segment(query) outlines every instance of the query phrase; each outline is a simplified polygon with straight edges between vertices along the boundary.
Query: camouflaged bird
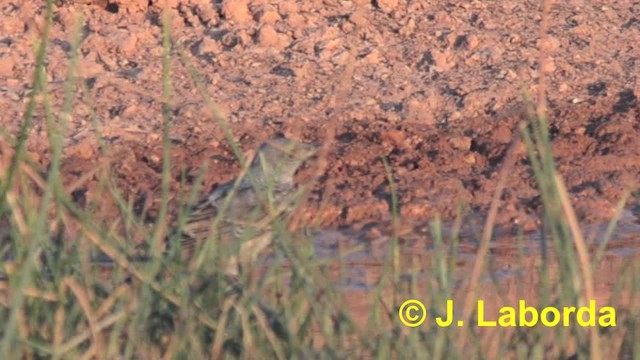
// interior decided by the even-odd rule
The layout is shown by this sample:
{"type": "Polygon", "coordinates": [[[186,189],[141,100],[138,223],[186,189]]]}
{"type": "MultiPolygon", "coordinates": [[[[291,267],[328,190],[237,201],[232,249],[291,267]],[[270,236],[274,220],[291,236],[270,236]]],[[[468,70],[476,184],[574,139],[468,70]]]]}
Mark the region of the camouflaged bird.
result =
{"type": "Polygon", "coordinates": [[[305,161],[317,153],[318,147],[279,137],[263,143],[259,148],[246,174],[238,182],[234,179],[217,187],[195,205],[187,215],[186,221],[180,232],[180,242],[183,253],[188,258],[192,258],[195,249],[202,245],[204,241],[213,235],[226,246],[234,242],[239,243],[238,260],[235,256],[229,258],[225,270],[225,274],[234,276],[238,274],[238,266],[252,262],[258,254],[271,243],[273,234],[272,225],[275,221],[283,222],[290,213],[298,188],[293,179],[296,172],[305,161]],[[223,205],[228,196],[231,196],[228,205],[223,210],[223,205]],[[220,221],[214,226],[215,220],[222,211],[220,221]],[[210,234],[213,229],[217,234],[210,234]]]}

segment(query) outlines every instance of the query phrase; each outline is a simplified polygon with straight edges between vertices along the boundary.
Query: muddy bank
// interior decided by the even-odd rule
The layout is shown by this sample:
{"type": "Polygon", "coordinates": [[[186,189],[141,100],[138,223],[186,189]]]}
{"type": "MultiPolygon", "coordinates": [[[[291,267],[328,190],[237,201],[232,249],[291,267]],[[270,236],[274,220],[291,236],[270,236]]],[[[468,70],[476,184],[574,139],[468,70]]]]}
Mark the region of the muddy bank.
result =
{"type": "MultiPolygon", "coordinates": [[[[622,191],[640,178],[640,114],[638,104],[638,66],[640,33],[638,4],[575,1],[570,4],[553,4],[549,20],[550,39],[541,44],[538,39],[541,11],[537,4],[520,2],[427,4],[416,1],[220,1],[191,0],[170,2],[173,34],[177,44],[172,61],[172,174],[173,204],[177,203],[181,180],[190,188],[205,162],[204,189],[208,189],[234,176],[240,170],[221,129],[207,107],[180,54],[199,71],[207,91],[229,121],[232,132],[245,151],[277,133],[308,141],[322,141],[327,127],[336,128],[326,171],[310,197],[305,214],[327,228],[389,219],[390,190],[381,158],[386,156],[395,174],[403,222],[419,223],[438,214],[451,220],[460,206],[481,223],[498,180],[496,175],[522,115],[521,88],[537,93],[539,48],[547,52],[551,60],[544,69],[549,80],[548,95],[550,126],[557,163],[581,220],[592,223],[609,219],[622,191]],[[353,64],[345,96],[337,96],[348,64],[353,64]]],[[[161,83],[161,9],[155,1],[86,1],[58,1],[51,30],[47,69],[55,109],[60,109],[76,15],[82,14],[78,82],[65,151],[65,183],[71,184],[105,160],[98,148],[98,136],[110,146],[109,157],[119,188],[153,219],[159,203],[161,163],[161,83]]],[[[0,14],[0,124],[15,134],[22,120],[35,61],[32,48],[43,27],[44,6],[34,1],[15,1],[3,5],[0,14]]],[[[498,219],[503,229],[534,230],[539,224],[540,202],[524,148],[519,147],[516,165],[509,176],[498,219]]],[[[29,151],[44,168],[49,161],[46,127],[40,107],[30,136],[29,151]]],[[[97,174],[75,191],[74,198],[83,204],[96,199],[97,174]]],[[[107,216],[115,208],[105,202],[103,212],[107,216]]]]}

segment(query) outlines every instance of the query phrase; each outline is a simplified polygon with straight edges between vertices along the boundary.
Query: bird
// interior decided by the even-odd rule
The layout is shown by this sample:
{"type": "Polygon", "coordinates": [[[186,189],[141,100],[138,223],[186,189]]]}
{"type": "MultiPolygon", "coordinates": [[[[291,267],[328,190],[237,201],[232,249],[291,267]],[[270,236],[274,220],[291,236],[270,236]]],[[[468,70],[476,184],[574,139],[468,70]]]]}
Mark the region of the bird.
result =
{"type": "MultiPolygon", "coordinates": [[[[303,143],[280,136],[262,143],[259,147],[246,173],[218,186],[199,200],[196,204],[190,207],[183,226],[178,225],[165,240],[165,253],[171,251],[172,239],[179,238],[179,248],[188,259],[192,258],[195,252],[208,238],[216,236],[223,244],[228,245],[233,242],[240,242],[237,256],[231,256],[226,259],[226,266],[223,270],[225,277],[232,280],[238,276],[240,267],[251,263],[258,254],[271,244],[274,234],[272,225],[276,222],[284,223],[293,210],[293,204],[298,194],[299,187],[294,181],[294,175],[303,164],[318,153],[320,145],[303,143]],[[212,226],[218,217],[220,218],[217,226],[212,226]]],[[[107,254],[100,254],[91,261],[106,269],[116,264],[107,254]]],[[[7,281],[6,274],[0,272],[0,301],[3,297],[7,281]]],[[[140,256],[133,259],[142,262],[148,261],[150,257],[140,256]]]]}
{"type": "Polygon", "coordinates": [[[237,277],[240,268],[254,261],[257,255],[271,244],[273,236],[273,224],[277,222],[284,223],[290,214],[299,188],[294,179],[295,172],[308,160],[316,155],[319,149],[319,145],[299,142],[280,136],[264,142],[260,145],[245,174],[218,186],[202,198],[186,212],[186,220],[173,231],[174,235],[167,238],[178,239],[181,251],[188,259],[192,259],[195,251],[209,238],[217,237],[223,246],[238,246],[238,256],[229,256],[223,271],[226,276],[237,277]]]}

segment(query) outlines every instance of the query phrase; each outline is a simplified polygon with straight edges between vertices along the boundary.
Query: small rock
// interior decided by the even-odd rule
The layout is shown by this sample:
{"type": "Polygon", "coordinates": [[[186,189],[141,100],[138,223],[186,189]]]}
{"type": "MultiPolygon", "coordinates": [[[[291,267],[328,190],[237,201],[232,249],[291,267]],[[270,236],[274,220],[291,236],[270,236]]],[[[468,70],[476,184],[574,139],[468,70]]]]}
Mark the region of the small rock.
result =
{"type": "Polygon", "coordinates": [[[362,10],[357,10],[349,16],[349,21],[355,25],[357,27],[361,28],[365,27],[368,23],[369,22],[368,20],[366,11],[362,10]]]}
{"type": "Polygon", "coordinates": [[[527,146],[526,145],[524,141],[520,141],[516,147],[515,150],[515,154],[518,156],[523,156],[527,154],[528,152],[527,146]]]}
{"type": "Polygon", "coordinates": [[[132,31],[132,30],[122,30],[116,33],[112,39],[113,43],[118,51],[122,54],[128,57],[132,57],[134,55],[138,52],[138,36],[136,35],[136,31],[132,31]]]}
{"type": "Polygon", "coordinates": [[[560,43],[558,39],[549,36],[549,37],[543,39],[538,41],[537,44],[540,51],[547,53],[551,52],[559,48],[560,47],[560,43]]]}
{"type": "Polygon", "coordinates": [[[136,113],[140,113],[140,108],[138,105],[134,104],[133,105],[127,106],[122,112],[122,117],[127,118],[129,118],[135,116],[136,113]]]}
{"type": "Polygon", "coordinates": [[[258,34],[258,42],[260,46],[267,47],[281,47],[283,44],[279,35],[276,31],[272,25],[266,24],[261,27],[258,34]]]}
{"type": "Polygon", "coordinates": [[[399,145],[403,143],[405,139],[405,135],[402,131],[396,130],[390,130],[382,133],[381,136],[383,141],[389,141],[393,143],[395,145],[399,145]]]}
{"type": "Polygon", "coordinates": [[[78,144],[73,147],[69,150],[69,156],[72,157],[77,157],[85,160],[90,159],[93,155],[93,148],[89,143],[85,141],[78,144]]]}
{"type": "Polygon", "coordinates": [[[451,17],[447,11],[439,11],[434,15],[434,20],[435,24],[439,27],[445,27],[449,26],[453,24],[453,21],[451,17]]]}
{"type": "Polygon", "coordinates": [[[352,223],[376,216],[380,216],[383,214],[387,214],[389,210],[386,202],[382,201],[369,201],[371,202],[356,204],[348,208],[348,213],[346,219],[345,218],[346,223],[352,223]]]}
{"type": "Polygon", "coordinates": [[[221,49],[220,43],[209,37],[208,36],[204,36],[199,44],[198,49],[200,53],[201,54],[216,53],[220,51],[221,49]]]}
{"type": "Polygon", "coordinates": [[[464,162],[470,165],[472,165],[476,164],[476,157],[474,153],[469,153],[468,155],[464,157],[464,162]]]}
{"type": "Polygon", "coordinates": [[[401,216],[405,217],[414,218],[419,218],[424,217],[431,213],[433,210],[427,201],[414,201],[414,202],[403,205],[401,209],[401,216]]]}
{"type": "MultiPolygon", "coordinates": [[[[5,13],[2,19],[2,22],[0,22],[0,33],[4,36],[19,34],[23,32],[26,26],[25,20],[18,16],[9,16],[5,13]]],[[[25,15],[29,13],[28,11],[25,11],[25,15]]],[[[11,4],[8,1],[7,4],[11,4]]]]}
{"type": "Polygon", "coordinates": [[[398,5],[398,0],[377,0],[373,2],[375,3],[374,4],[383,11],[388,13],[389,12],[393,11],[398,5]]]}
{"type": "Polygon", "coordinates": [[[300,38],[304,37],[304,27],[306,23],[306,18],[298,14],[294,13],[287,17],[286,21],[293,31],[294,37],[299,38],[300,38]]]}
{"type": "Polygon", "coordinates": [[[292,15],[298,13],[298,9],[297,4],[293,1],[281,1],[278,5],[278,10],[281,15],[286,16],[292,15]]]}
{"type": "Polygon", "coordinates": [[[551,58],[547,58],[543,63],[543,67],[542,65],[541,70],[545,73],[552,73],[556,70],[556,66],[554,60],[551,58]]]}
{"type": "Polygon", "coordinates": [[[248,4],[248,0],[225,0],[222,7],[222,12],[225,18],[230,20],[238,24],[244,24],[252,20],[252,18],[249,12],[248,4]]]}
{"type": "MultiPolygon", "coordinates": [[[[106,3],[116,3],[125,10],[129,13],[135,13],[139,12],[146,11],[149,5],[149,0],[130,0],[128,1],[116,1],[118,2],[110,1],[106,3]]],[[[168,4],[171,8],[175,8],[178,5],[176,0],[168,4]]]]}
{"type": "Polygon", "coordinates": [[[380,53],[378,50],[379,49],[373,49],[372,51],[363,58],[363,60],[371,64],[376,64],[380,63],[381,58],[380,53]]]}
{"type": "Polygon", "coordinates": [[[452,52],[448,49],[443,52],[435,50],[431,52],[436,66],[436,70],[440,72],[445,72],[450,70],[456,65],[455,58],[452,52]]]}
{"type": "Polygon", "coordinates": [[[399,34],[405,37],[407,37],[411,35],[415,32],[416,26],[415,20],[411,17],[404,26],[399,30],[399,34]]]}
{"type": "Polygon", "coordinates": [[[460,137],[455,137],[450,139],[449,142],[455,149],[467,151],[470,150],[471,146],[472,140],[470,137],[466,136],[462,136],[460,137]]]}
{"type": "Polygon", "coordinates": [[[475,49],[479,44],[479,39],[476,35],[472,34],[467,37],[467,40],[469,49],[475,49]]]}
{"type": "Polygon", "coordinates": [[[586,127],[582,126],[579,127],[574,130],[574,132],[575,134],[581,136],[585,134],[586,132],[586,127]]]}
{"type": "Polygon", "coordinates": [[[421,97],[410,99],[406,104],[406,117],[413,121],[418,121],[422,123],[429,124],[436,124],[437,119],[434,113],[434,107],[432,103],[438,101],[430,98],[426,99],[421,97]]]}
{"type": "Polygon", "coordinates": [[[351,33],[354,29],[354,24],[350,22],[343,22],[340,26],[341,30],[346,33],[351,33]]]}
{"type": "Polygon", "coordinates": [[[0,76],[5,77],[12,77],[13,75],[13,70],[16,62],[15,61],[13,57],[9,56],[5,56],[0,58],[0,76]]]}
{"type": "Polygon", "coordinates": [[[511,130],[508,126],[504,125],[499,125],[493,132],[493,138],[496,142],[504,144],[504,143],[508,143],[511,141],[512,137],[511,130]]]}
{"type": "Polygon", "coordinates": [[[258,10],[255,15],[256,21],[257,21],[263,24],[270,24],[272,25],[281,20],[281,18],[277,10],[273,6],[269,5],[265,5],[258,10]]]}
{"type": "Polygon", "coordinates": [[[212,4],[209,3],[209,1],[203,1],[196,5],[199,18],[210,26],[214,26],[219,25],[220,21],[219,15],[212,4]]]}

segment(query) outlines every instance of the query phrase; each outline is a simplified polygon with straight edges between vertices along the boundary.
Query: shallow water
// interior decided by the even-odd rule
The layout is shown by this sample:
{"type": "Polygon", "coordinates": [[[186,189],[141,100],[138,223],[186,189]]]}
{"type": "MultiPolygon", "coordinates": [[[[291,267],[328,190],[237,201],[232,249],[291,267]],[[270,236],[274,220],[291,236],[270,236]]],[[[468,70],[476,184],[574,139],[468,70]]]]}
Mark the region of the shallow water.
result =
{"type": "MultiPolygon", "coordinates": [[[[371,238],[372,226],[368,225],[356,230],[351,228],[340,230],[322,231],[313,235],[317,259],[331,259],[332,263],[342,276],[337,281],[337,286],[362,290],[372,289],[384,272],[391,270],[390,261],[392,250],[392,239],[389,233],[381,231],[373,231],[377,236],[371,238]]],[[[522,235],[507,234],[503,231],[497,231],[490,244],[487,262],[487,277],[500,281],[524,276],[524,271],[534,271],[542,263],[543,245],[541,231],[522,235]]],[[[443,226],[443,250],[437,250],[433,239],[428,233],[429,224],[420,224],[415,226],[409,236],[400,237],[398,241],[398,249],[401,271],[400,275],[403,279],[419,281],[427,280],[432,276],[433,264],[438,253],[450,261],[449,245],[451,241],[452,230],[449,224],[443,226]]],[[[620,262],[638,255],[640,250],[640,220],[629,210],[624,210],[608,244],[600,266],[605,268],[609,262],[620,262]]],[[[456,261],[456,278],[459,282],[469,274],[475,260],[482,228],[471,229],[462,227],[456,261]]],[[[583,226],[583,235],[593,254],[598,245],[604,238],[608,223],[583,226]]],[[[547,239],[546,249],[552,252],[553,244],[547,239]]]]}
{"type": "MultiPolygon", "coordinates": [[[[389,311],[397,311],[403,301],[413,297],[425,302],[430,310],[435,307],[441,310],[444,304],[440,304],[429,295],[441,285],[437,269],[444,262],[449,263],[452,255],[449,251],[451,228],[444,227],[444,250],[437,250],[433,240],[425,229],[428,225],[420,224],[421,231],[414,231],[398,240],[399,266],[399,283],[380,286],[380,280],[391,272],[391,237],[382,231],[374,233],[380,236],[371,236],[371,227],[320,232],[314,235],[316,256],[320,259],[330,260],[332,265],[328,275],[332,280],[355,322],[365,328],[369,325],[372,309],[380,299],[377,294],[381,294],[389,311]]],[[[485,300],[487,313],[496,314],[504,306],[517,306],[519,299],[536,307],[539,299],[541,269],[544,265],[552,281],[558,278],[558,269],[554,260],[544,262],[542,254],[542,234],[538,232],[521,236],[507,235],[503,233],[493,237],[485,264],[485,270],[472,301],[485,300]]],[[[630,211],[624,211],[599,264],[593,272],[596,306],[613,306],[617,309],[627,308],[631,304],[628,289],[623,286],[620,292],[613,293],[623,270],[639,258],[640,242],[640,224],[638,218],[630,211]]],[[[451,299],[454,303],[454,312],[459,312],[466,298],[470,277],[475,261],[482,228],[461,230],[459,249],[455,262],[455,269],[447,269],[446,273],[449,277],[451,299]]],[[[606,233],[607,224],[583,226],[583,232],[592,256],[606,233]]],[[[546,249],[553,249],[553,244],[549,242],[546,249]]],[[[579,304],[564,304],[564,306],[579,306],[579,304]]],[[[553,250],[547,250],[547,254],[553,254],[553,250]]]]}

